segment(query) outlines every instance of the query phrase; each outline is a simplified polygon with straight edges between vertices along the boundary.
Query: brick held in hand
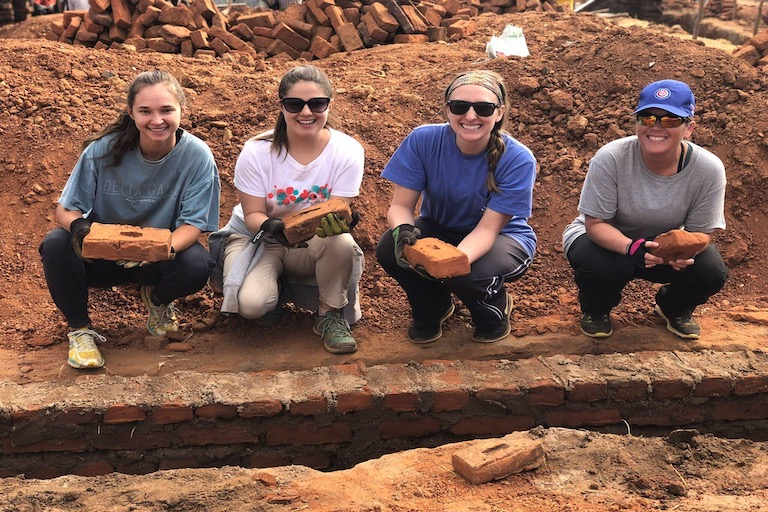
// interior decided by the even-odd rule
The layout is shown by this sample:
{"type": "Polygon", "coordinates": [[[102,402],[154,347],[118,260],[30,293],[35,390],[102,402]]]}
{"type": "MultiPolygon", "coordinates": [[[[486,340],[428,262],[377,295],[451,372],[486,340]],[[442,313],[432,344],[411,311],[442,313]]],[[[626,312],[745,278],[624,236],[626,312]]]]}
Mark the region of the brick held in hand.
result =
{"type": "Polygon", "coordinates": [[[83,241],[82,252],[83,257],[89,259],[99,259],[115,261],[121,260],[132,261],[147,261],[152,262],[169,260],[171,245],[171,230],[147,227],[143,228],[135,226],[118,224],[105,224],[94,222],[91,226],[91,230],[83,241]]]}
{"type": "Polygon", "coordinates": [[[431,276],[438,279],[442,279],[461,276],[469,274],[471,270],[467,255],[454,246],[436,238],[427,237],[419,239],[413,246],[404,245],[404,254],[409,263],[415,266],[421,266],[431,276]]]}
{"type": "Polygon", "coordinates": [[[316,234],[316,228],[321,227],[321,219],[329,213],[334,213],[348,222],[352,220],[350,207],[346,201],[341,199],[330,199],[330,200],[314,205],[292,214],[282,219],[284,223],[285,227],[284,233],[289,243],[294,244],[308,240],[316,234]]]}
{"type": "Polygon", "coordinates": [[[697,254],[705,249],[709,242],[709,236],[703,233],[689,232],[679,229],[675,229],[666,232],[656,237],[653,241],[659,243],[659,248],[648,249],[650,253],[655,256],[661,257],[665,263],[676,260],[693,258],[697,254]]]}

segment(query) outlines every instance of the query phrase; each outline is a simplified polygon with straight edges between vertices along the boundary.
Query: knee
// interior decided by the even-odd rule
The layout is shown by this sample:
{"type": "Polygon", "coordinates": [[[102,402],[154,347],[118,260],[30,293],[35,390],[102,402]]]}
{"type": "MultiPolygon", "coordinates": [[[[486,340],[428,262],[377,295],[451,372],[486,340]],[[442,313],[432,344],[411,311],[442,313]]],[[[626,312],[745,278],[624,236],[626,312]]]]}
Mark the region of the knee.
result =
{"type": "Polygon", "coordinates": [[[277,301],[270,301],[266,300],[262,297],[249,296],[241,293],[238,299],[238,309],[240,316],[241,316],[247,319],[257,319],[262,317],[277,307],[277,301]]]}
{"type": "Polygon", "coordinates": [[[54,257],[61,257],[65,254],[72,251],[69,232],[62,228],[56,228],[48,233],[39,247],[39,253],[43,259],[54,257]]]}
{"type": "Polygon", "coordinates": [[[396,264],[394,256],[394,241],[390,229],[383,234],[378,243],[376,251],[376,258],[380,265],[385,269],[390,268],[396,264]]]}

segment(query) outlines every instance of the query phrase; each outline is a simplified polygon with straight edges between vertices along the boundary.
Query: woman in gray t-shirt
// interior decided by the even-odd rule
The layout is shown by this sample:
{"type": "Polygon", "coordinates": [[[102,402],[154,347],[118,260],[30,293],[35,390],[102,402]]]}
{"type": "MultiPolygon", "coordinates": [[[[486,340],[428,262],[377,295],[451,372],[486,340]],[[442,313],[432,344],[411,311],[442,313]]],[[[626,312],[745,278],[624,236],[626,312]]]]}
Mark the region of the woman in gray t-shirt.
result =
{"type": "Polygon", "coordinates": [[[703,233],[708,237],[716,230],[725,228],[724,203],[726,180],[724,166],[718,157],[687,140],[694,130],[695,99],[688,85],[674,80],[662,80],[648,85],[641,92],[638,106],[633,113],[637,116],[637,134],[610,142],[601,148],[591,160],[578,207],[579,215],[563,232],[563,249],[574,271],[582,313],[580,324],[583,333],[592,337],[607,337],[613,333],[609,313],[620,302],[622,289],[635,277],[664,284],[657,293],[655,311],[666,321],[668,330],[683,338],[699,338],[700,328],[691,316],[696,306],[704,303],[725,285],[728,271],[717,249],[711,244],[693,258],[666,262],[647,252],[659,246],[652,239],[671,228],[703,233]]]}

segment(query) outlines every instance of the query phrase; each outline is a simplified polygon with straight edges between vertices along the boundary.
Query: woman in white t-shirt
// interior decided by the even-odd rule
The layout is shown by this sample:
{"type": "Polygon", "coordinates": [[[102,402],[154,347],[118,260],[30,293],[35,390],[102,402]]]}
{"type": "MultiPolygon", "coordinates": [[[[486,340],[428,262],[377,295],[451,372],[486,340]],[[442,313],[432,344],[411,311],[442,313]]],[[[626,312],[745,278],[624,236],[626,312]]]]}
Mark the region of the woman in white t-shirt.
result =
{"type": "Polygon", "coordinates": [[[292,68],[281,79],[278,91],[280,109],[274,129],[256,136],[246,142],[236,164],[234,182],[240,200],[226,228],[227,236],[223,246],[223,277],[225,293],[235,274],[244,276],[237,286],[236,311],[245,318],[260,318],[279,307],[281,276],[314,279],[318,285],[319,307],[313,330],[323,338],[325,349],[332,353],[352,353],[358,348],[343,310],[349,303],[349,289],[356,262],[362,262],[362,251],[349,233],[355,222],[348,225],[332,213],[317,236],[299,245],[289,244],[285,236],[283,217],[335,197],[350,202],[359,194],[363,173],[364,151],[360,143],[351,137],[332,128],[329,118],[333,92],[329,79],[319,68],[308,65],[292,68]],[[265,235],[258,250],[253,250],[261,235],[265,235]],[[246,257],[237,258],[243,254],[253,254],[246,257]]]}

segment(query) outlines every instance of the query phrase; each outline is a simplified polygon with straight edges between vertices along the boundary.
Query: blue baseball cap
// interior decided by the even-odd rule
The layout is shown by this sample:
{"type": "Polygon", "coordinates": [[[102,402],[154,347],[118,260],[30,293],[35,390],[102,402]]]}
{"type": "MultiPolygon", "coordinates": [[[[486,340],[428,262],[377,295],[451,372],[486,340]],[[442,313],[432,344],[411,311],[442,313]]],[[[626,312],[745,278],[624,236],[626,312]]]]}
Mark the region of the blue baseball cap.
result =
{"type": "Polygon", "coordinates": [[[688,118],[692,118],[695,110],[695,98],[690,88],[686,83],[675,80],[661,80],[650,84],[644,87],[640,94],[639,102],[638,106],[633,113],[635,114],[646,109],[653,108],[659,108],[678,116],[688,118]]]}

